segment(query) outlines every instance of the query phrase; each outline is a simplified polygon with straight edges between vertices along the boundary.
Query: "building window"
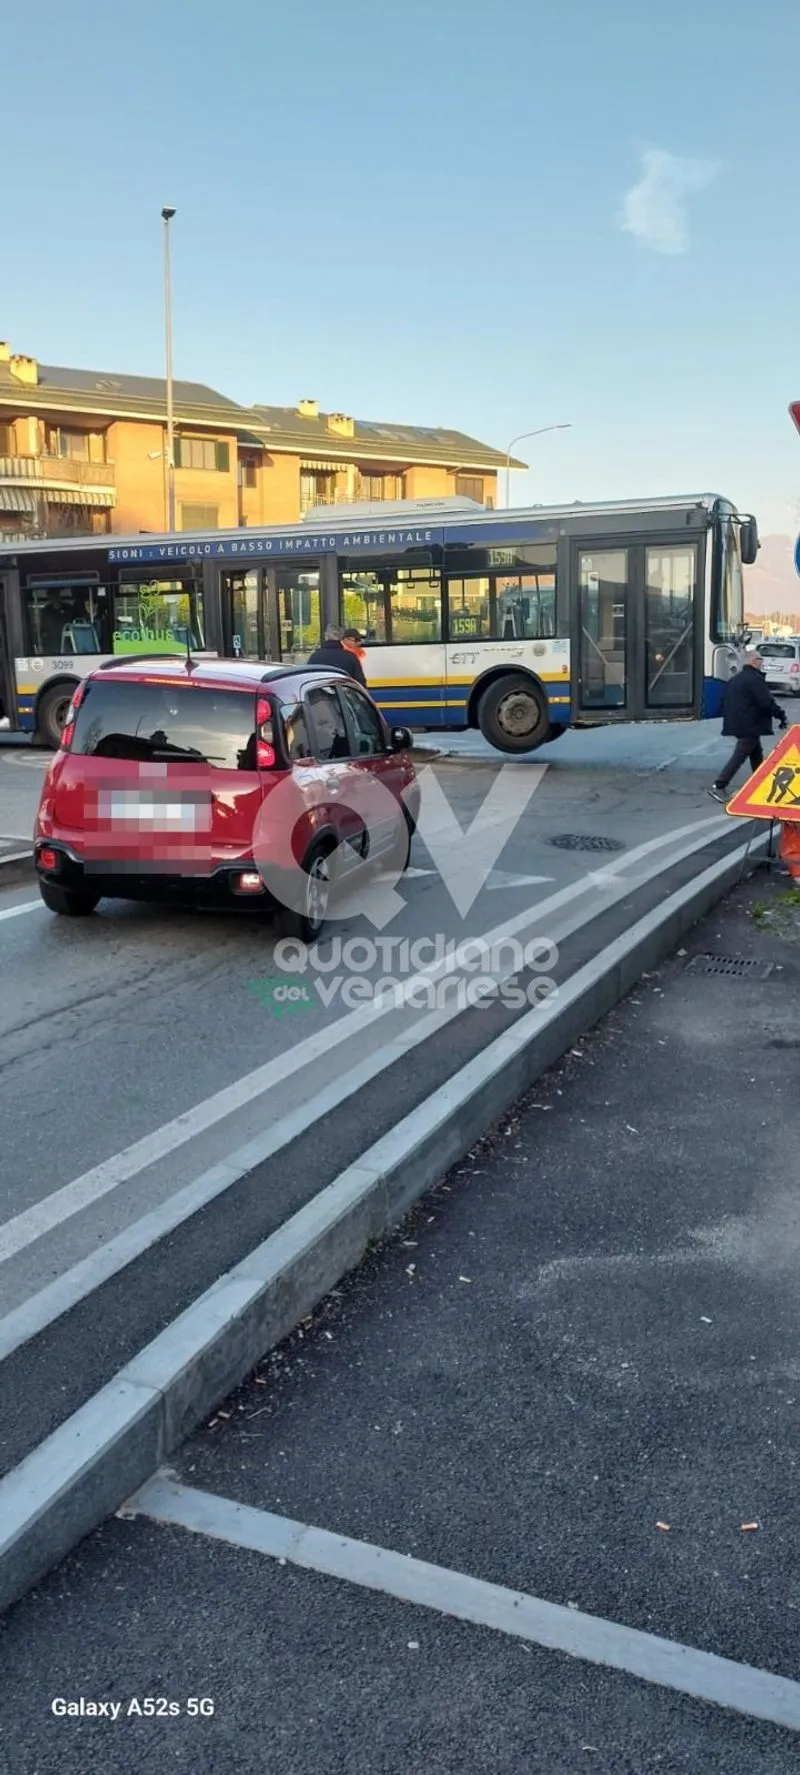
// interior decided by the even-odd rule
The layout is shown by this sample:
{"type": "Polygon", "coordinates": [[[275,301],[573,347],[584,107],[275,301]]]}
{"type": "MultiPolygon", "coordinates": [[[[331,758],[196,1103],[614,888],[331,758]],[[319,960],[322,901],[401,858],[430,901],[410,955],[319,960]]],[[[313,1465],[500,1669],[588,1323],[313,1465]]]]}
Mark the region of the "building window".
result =
{"type": "Polygon", "coordinates": [[[189,504],[181,503],[181,531],[200,531],[218,528],[218,507],[211,505],[189,504]]]}
{"type": "Polygon", "coordinates": [[[254,456],[242,455],[239,459],[239,487],[256,489],[257,483],[257,460],[254,456]]]}
{"type": "Polygon", "coordinates": [[[90,460],[90,437],[88,433],[58,427],[50,432],[48,443],[49,453],[60,458],[68,458],[76,460],[90,460]]]}
{"type": "Polygon", "coordinates": [[[300,508],[302,513],[321,505],[333,505],[335,501],[335,491],[336,483],[334,474],[320,471],[302,470],[300,477],[300,508]]]}
{"type": "Polygon", "coordinates": [[[195,469],[228,473],[230,466],[230,448],[228,442],[211,438],[181,436],[175,439],[175,467],[183,469],[195,469]]]}
{"type": "Polygon", "coordinates": [[[482,505],[484,504],[484,482],[482,477],[461,474],[456,476],[456,494],[463,497],[468,498],[482,505]]]}
{"type": "Polygon", "coordinates": [[[402,500],[404,496],[404,479],[403,475],[361,473],[359,477],[359,488],[358,495],[361,500],[372,502],[402,500]]]}

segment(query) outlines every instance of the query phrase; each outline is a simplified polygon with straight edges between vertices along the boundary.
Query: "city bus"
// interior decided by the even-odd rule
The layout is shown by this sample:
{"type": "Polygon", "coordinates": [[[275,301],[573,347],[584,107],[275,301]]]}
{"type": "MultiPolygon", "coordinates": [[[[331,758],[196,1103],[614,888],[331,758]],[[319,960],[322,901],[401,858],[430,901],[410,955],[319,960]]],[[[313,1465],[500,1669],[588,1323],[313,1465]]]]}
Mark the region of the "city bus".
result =
{"type": "Polygon", "coordinates": [[[717,495],[492,511],[464,499],[317,509],[293,526],[157,535],[111,536],[0,543],[0,695],[10,726],[55,747],[77,681],[102,659],[121,654],[219,654],[289,662],[306,660],[330,623],[355,632],[370,690],[389,721],[418,731],[478,729],[501,753],[526,753],[555,740],[570,726],[694,719],[718,714],[724,684],[736,669],[744,619],[743,566],[754,562],[759,545],[756,521],[717,495]]]}

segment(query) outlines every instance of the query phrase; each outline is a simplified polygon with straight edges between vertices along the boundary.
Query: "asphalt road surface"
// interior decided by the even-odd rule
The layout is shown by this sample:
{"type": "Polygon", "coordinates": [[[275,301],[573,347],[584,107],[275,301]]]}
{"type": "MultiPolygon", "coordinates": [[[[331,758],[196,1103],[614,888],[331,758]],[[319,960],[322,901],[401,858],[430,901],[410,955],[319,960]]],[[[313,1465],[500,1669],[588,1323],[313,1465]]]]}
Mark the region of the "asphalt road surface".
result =
{"type": "MultiPolygon", "coordinates": [[[[3,1127],[0,1258],[3,1311],[8,1313],[185,1186],[202,1171],[294,1111],[314,1120],[318,1097],[361,1066],[379,1068],[397,1057],[397,1043],[423,1049],[448,1014],[406,1004],[380,1013],[353,994],[348,976],[358,972],[367,994],[386,976],[407,984],[439,949],[405,953],[403,943],[438,939],[441,945],[495,932],[516,941],[536,936],[555,942],[701,838],[726,830],[725,816],[704,795],[705,782],[721,749],[717,729],[661,727],[566,735],[559,747],[503,771],[496,753],[488,764],[433,761],[428,848],[416,839],[412,872],[399,883],[400,909],[379,934],[364,916],[337,923],[305,1000],[278,1002],[274,989],[295,987],[297,978],[276,965],[271,929],[260,921],[106,902],[92,919],[72,922],[51,917],[28,885],[0,892],[0,1117],[3,1127]],[[595,853],[561,848],[554,840],[590,837],[618,848],[595,853]],[[335,967],[338,946],[358,935],[368,940],[335,967]],[[482,831],[459,839],[477,816],[482,831]]],[[[21,834],[32,815],[44,762],[35,752],[0,748],[0,820],[21,834]]]]}

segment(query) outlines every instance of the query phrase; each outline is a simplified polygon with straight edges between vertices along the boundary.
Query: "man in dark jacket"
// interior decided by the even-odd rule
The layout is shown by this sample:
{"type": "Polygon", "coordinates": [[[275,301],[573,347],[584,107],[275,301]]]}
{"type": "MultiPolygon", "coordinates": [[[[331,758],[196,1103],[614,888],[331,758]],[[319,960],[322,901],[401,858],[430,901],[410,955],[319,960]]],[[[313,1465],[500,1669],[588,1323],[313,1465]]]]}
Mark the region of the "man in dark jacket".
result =
{"type": "Polygon", "coordinates": [[[366,687],[366,678],[360,661],[356,654],[343,645],[343,630],[330,624],[326,629],[323,644],[312,652],[307,664],[323,666],[330,670],[337,670],[347,674],[366,687]]]}
{"type": "Polygon", "coordinates": [[[736,745],[728,763],[708,792],[714,799],[723,803],[727,800],[727,789],[733,778],[748,759],[754,772],[764,760],[761,737],[773,735],[773,719],[784,729],[787,725],[787,717],[784,711],[771,695],[763,678],[761,657],[751,650],[746,654],[744,667],[727,684],[723,702],[723,736],[735,737],[736,745]]]}

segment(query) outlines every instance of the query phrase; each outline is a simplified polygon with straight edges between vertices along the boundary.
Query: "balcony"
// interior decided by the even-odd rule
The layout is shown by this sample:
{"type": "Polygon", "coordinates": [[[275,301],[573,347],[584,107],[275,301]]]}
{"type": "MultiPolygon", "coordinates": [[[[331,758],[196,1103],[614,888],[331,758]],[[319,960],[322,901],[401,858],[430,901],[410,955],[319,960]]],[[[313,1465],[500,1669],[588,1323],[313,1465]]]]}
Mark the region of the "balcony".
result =
{"type": "Polygon", "coordinates": [[[43,455],[39,457],[17,456],[0,456],[0,487],[12,488],[21,483],[32,493],[39,492],[46,498],[51,494],[54,503],[59,503],[59,494],[66,495],[62,503],[113,506],[116,494],[114,464],[67,457],[43,455]]]}

